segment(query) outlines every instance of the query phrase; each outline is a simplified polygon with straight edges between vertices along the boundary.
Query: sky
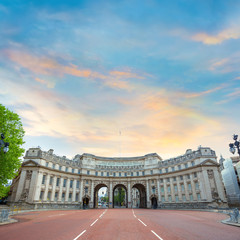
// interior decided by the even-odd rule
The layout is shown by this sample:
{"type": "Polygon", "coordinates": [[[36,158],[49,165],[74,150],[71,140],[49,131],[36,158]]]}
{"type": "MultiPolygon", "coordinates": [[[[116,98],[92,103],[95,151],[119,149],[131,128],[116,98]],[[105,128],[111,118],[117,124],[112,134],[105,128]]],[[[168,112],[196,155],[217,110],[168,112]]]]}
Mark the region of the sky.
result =
{"type": "Polygon", "coordinates": [[[77,154],[90,153],[98,156],[115,157],[141,156],[150,153],[156,153],[164,159],[183,155],[187,149],[197,150],[199,146],[213,148],[219,158],[221,154],[226,158],[230,156],[228,144],[232,141],[232,134],[240,134],[239,120],[240,112],[240,1],[213,0],[137,1],[132,0],[122,1],[70,1],[30,1],[2,0],[0,4],[0,103],[20,115],[25,131],[25,149],[39,146],[44,150],[54,149],[55,154],[72,158],[77,154]]]}

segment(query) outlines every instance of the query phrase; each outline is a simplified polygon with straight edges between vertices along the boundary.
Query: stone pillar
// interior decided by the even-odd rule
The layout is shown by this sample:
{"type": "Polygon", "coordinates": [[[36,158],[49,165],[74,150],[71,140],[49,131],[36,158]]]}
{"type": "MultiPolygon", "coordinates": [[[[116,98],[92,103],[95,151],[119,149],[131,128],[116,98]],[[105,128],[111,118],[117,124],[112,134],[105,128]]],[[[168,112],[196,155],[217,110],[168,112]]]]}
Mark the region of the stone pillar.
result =
{"type": "Polygon", "coordinates": [[[73,187],[72,198],[72,202],[75,202],[76,200],[76,185],[77,181],[75,178],[73,181],[73,187]]]}
{"type": "Polygon", "coordinates": [[[129,180],[128,183],[128,208],[132,208],[132,202],[131,195],[132,191],[131,188],[131,184],[129,180]]]}
{"type": "Polygon", "coordinates": [[[170,182],[171,194],[172,202],[175,202],[175,191],[173,183],[173,178],[170,178],[170,182]]]}
{"type": "Polygon", "coordinates": [[[190,200],[188,188],[188,185],[186,175],[184,175],[183,178],[184,187],[186,199],[186,202],[189,202],[190,200]]]}
{"type": "Polygon", "coordinates": [[[83,181],[81,178],[80,183],[80,188],[79,197],[79,201],[82,207],[83,202],[83,198],[82,200],[83,196],[83,181]]]}
{"type": "Polygon", "coordinates": [[[44,186],[45,184],[45,187],[43,201],[47,201],[48,190],[49,184],[50,175],[48,173],[46,176],[46,180],[44,186]]]}
{"type": "Polygon", "coordinates": [[[112,200],[113,195],[112,182],[113,181],[110,181],[109,194],[109,208],[113,208],[113,198],[112,200]]]}
{"type": "Polygon", "coordinates": [[[63,185],[63,180],[64,180],[62,176],[60,179],[59,189],[58,202],[61,202],[62,201],[62,197],[63,185]]]}
{"type": "Polygon", "coordinates": [[[158,205],[159,207],[161,203],[161,199],[160,186],[160,179],[157,179],[157,183],[158,197],[158,205]]]}
{"type": "Polygon", "coordinates": [[[166,179],[163,179],[164,186],[164,190],[165,202],[168,202],[168,198],[167,187],[167,183],[166,185],[167,181],[166,179]]]}
{"type": "Polygon", "coordinates": [[[29,203],[32,203],[34,198],[34,194],[36,190],[38,177],[38,173],[36,169],[35,171],[32,172],[31,180],[29,189],[28,200],[29,203]]]}
{"type": "Polygon", "coordinates": [[[147,179],[146,182],[146,190],[147,204],[147,208],[151,208],[151,205],[149,193],[149,183],[147,179]]]}
{"type": "Polygon", "coordinates": [[[39,201],[40,199],[40,195],[42,182],[43,172],[38,172],[37,178],[35,191],[34,196],[33,202],[34,201],[39,201]]]}
{"type": "Polygon", "coordinates": [[[194,175],[190,174],[190,177],[192,188],[193,200],[196,201],[197,201],[197,196],[196,192],[195,183],[193,180],[193,176],[194,175]]]}
{"type": "Polygon", "coordinates": [[[179,201],[182,201],[182,195],[181,188],[179,180],[179,177],[177,177],[177,185],[178,191],[179,201]]]}
{"type": "Polygon", "coordinates": [[[207,200],[208,202],[212,202],[213,199],[212,198],[211,189],[209,180],[207,170],[204,169],[202,172],[203,174],[203,182],[206,190],[206,194],[207,200]]]}
{"type": "Polygon", "coordinates": [[[220,175],[219,171],[216,169],[214,169],[213,172],[214,172],[214,176],[217,189],[217,191],[221,200],[225,202],[226,201],[227,201],[225,194],[224,189],[223,183],[221,178],[220,175]]]}
{"type": "Polygon", "coordinates": [[[65,202],[68,202],[69,196],[70,183],[70,179],[68,178],[66,183],[66,187],[65,190],[66,188],[65,198],[65,202]]]}
{"type": "Polygon", "coordinates": [[[20,177],[20,178],[17,190],[15,201],[18,201],[20,199],[24,186],[26,175],[26,170],[22,170],[20,177]]]}
{"type": "Polygon", "coordinates": [[[55,199],[55,193],[56,185],[56,181],[57,177],[55,175],[53,178],[52,188],[52,192],[51,201],[53,202],[55,199]]]}
{"type": "Polygon", "coordinates": [[[91,197],[89,205],[90,208],[93,208],[94,206],[94,180],[92,180],[91,189],[91,197]]]}
{"type": "Polygon", "coordinates": [[[203,177],[203,173],[201,172],[200,171],[198,175],[199,179],[199,186],[201,198],[201,200],[206,201],[207,199],[206,190],[203,177]]]}

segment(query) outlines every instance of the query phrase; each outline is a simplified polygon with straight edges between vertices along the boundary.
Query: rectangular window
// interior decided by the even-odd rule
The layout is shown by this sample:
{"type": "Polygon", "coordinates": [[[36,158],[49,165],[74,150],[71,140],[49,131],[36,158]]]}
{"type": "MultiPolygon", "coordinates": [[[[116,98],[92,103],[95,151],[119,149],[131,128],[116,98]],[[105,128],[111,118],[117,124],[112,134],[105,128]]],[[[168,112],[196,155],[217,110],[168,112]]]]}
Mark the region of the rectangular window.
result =
{"type": "Polygon", "coordinates": [[[82,173],[81,172],[79,168],[78,170],[78,174],[82,173]]]}
{"type": "Polygon", "coordinates": [[[184,192],[184,186],[185,185],[181,184],[181,191],[184,192]]]}
{"type": "Polygon", "coordinates": [[[85,187],[85,194],[88,194],[88,187],[85,187]]]}
{"type": "Polygon", "coordinates": [[[151,175],[153,175],[153,170],[151,170],[151,175]]]}
{"type": "Polygon", "coordinates": [[[176,181],[176,177],[175,178],[174,176],[173,181],[176,181]]]}
{"type": "Polygon", "coordinates": [[[61,171],[62,170],[62,166],[59,166],[59,170],[61,171]]]}
{"type": "Polygon", "coordinates": [[[182,195],[182,198],[183,202],[186,202],[186,196],[184,195],[182,195]]]}
{"type": "Polygon", "coordinates": [[[166,167],[165,172],[168,173],[168,168],[167,169],[166,167]]]}
{"type": "Polygon", "coordinates": [[[171,189],[169,185],[167,188],[168,193],[172,192],[171,191],[171,189]]]}
{"type": "Polygon", "coordinates": [[[47,161],[45,165],[47,168],[49,164],[47,161]]]}
{"type": "Polygon", "coordinates": [[[40,194],[40,200],[42,200],[43,199],[44,191],[41,191],[40,194]]]}
{"type": "Polygon", "coordinates": [[[73,180],[70,180],[70,188],[74,187],[73,186],[73,180]]]}
{"type": "Polygon", "coordinates": [[[162,196],[162,202],[165,202],[165,198],[166,197],[162,196]]]}
{"type": "Polygon", "coordinates": [[[80,182],[78,179],[77,182],[76,188],[79,188],[80,182]]]}
{"type": "Polygon", "coordinates": [[[107,176],[109,176],[109,172],[107,172],[107,176]]]}
{"type": "Polygon", "coordinates": [[[121,177],[121,172],[119,172],[119,177],[121,177]]]}
{"type": "Polygon", "coordinates": [[[179,202],[179,197],[177,196],[175,196],[175,201],[178,202],[179,202]]]}
{"type": "Polygon", "coordinates": [[[127,173],[125,171],[125,177],[127,177],[127,173]]]}
{"type": "Polygon", "coordinates": [[[133,172],[131,172],[131,176],[133,176],[133,172]]]}
{"type": "Polygon", "coordinates": [[[104,176],[104,174],[105,173],[101,172],[101,176],[104,176]]]}
{"type": "Polygon", "coordinates": [[[163,179],[160,179],[160,183],[163,183],[163,179]]]}
{"type": "Polygon", "coordinates": [[[161,191],[163,194],[164,190],[164,187],[161,187],[161,191]]]}
{"type": "Polygon", "coordinates": [[[193,196],[194,195],[190,194],[189,193],[190,201],[193,201],[193,196]]]}
{"type": "Polygon", "coordinates": [[[53,181],[53,177],[51,176],[50,178],[49,185],[52,185],[53,181]]]}
{"type": "Polygon", "coordinates": [[[67,179],[65,179],[64,178],[63,187],[67,187],[66,186],[67,179]]]}
{"type": "Polygon", "coordinates": [[[159,173],[162,174],[162,169],[161,170],[160,168],[159,173]]]}
{"type": "Polygon", "coordinates": [[[172,167],[172,171],[175,171],[175,169],[176,168],[172,167]]]}
{"type": "Polygon", "coordinates": [[[169,194],[168,199],[169,200],[167,201],[172,202],[172,198],[169,194]]]}
{"type": "Polygon", "coordinates": [[[197,178],[197,174],[198,173],[194,172],[194,178],[197,178]]]}
{"type": "Polygon", "coordinates": [[[46,175],[43,175],[42,182],[42,184],[45,184],[46,175]]]}
{"type": "Polygon", "coordinates": [[[54,200],[57,201],[58,199],[58,192],[55,192],[55,195],[54,200]]]}
{"type": "Polygon", "coordinates": [[[72,173],[74,173],[74,169],[72,169],[72,173]]]}
{"type": "Polygon", "coordinates": [[[174,191],[177,192],[178,192],[177,185],[174,185],[174,191]]]}
{"type": "Polygon", "coordinates": [[[181,170],[181,165],[178,165],[178,170],[181,170]]]}
{"type": "Polygon", "coordinates": [[[152,180],[152,184],[154,184],[154,180],[152,180]]]}
{"type": "Polygon", "coordinates": [[[191,191],[192,191],[192,187],[190,182],[188,185],[188,190],[191,191]]]}
{"type": "Polygon", "coordinates": [[[191,163],[193,167],[195,164],[195,162],[193,161],[191,163]]]}
{"type": "Polygon", "coordinates": [[[68,167],[66,167],[65,171],[68,172],[68,167]]]}
{"type": "Polygon", "coordinates": [[[88,169],[87,171],[87,175],[90,175],[90,171],[88,169]]]}
{"type": "Polygon", "coordinates": [[[180,176],[180,180],[183,180],[183,176],[180,176]]]}
{"type": "Polygon", "coordinates": [[[79,200],[79,193],[76,193],[76,196],[75,201],[78,202],[79,200]]]}
{"type": "Polygon", "coordinates": [[[187,179],[190,179],[190,174],[187,174],[187,179]]]}
{"type": "Polygon", "coordinates": [[[170,182],[170,178],[167,178],[167,182],[170,182]]]}
{"type": "Polygon", "coordinates": [[[96,176],[98,176],[98,172],[96,170],[95,175],[96,176]]]}
{"type": "Polygon", "coordinates": [[[188,166],[188,164],[186,163],[184,165],[186,169],[188,166]]]}
{"type": "Polygon", "coordinates": [[[199,190],[199,183],[197,182],[195,182],[195,189],[198,190],[199,190]]]}
{"type": "Polygon", "coordinates": [[[113,174],[114,178],[116,175],[115,171],[113,174]]]}
{"type": "Polygon", "coordinates": [[[59,186],[60,182],[60,178],[57,178],[56,186],[59,186]]]}
{"type": "Polygon", "coordinates": [[[69,193],[69,199],[67,200],[71,201],[72,199],[72,193],[69,193]]]}
{"type": "Polygon", "coordinates": [[[62,195],[62,200],[64,203],[65,199],[65,192],[63,192],[62,195]]]}
{"type": "Polygon", "coordinates": [[[53,163],[52,168],[55,169],[55,164],[54,165],[53,163]]]}
{"type": "Polygon", "coordinates": [[[139,172],[137,172],[137,176],[139,176],[139,172]]]}
{"type": "Polygon", "coordinates": [[[88,180],[86,180],[86,184],[88,184],[88,180]]]}
{"type": "Polygon", "coordinates": [[[197,197],[198,201],[201,201],[201,198],[200,193],[197,193],[197,197]]]}
{"type": "Polygon", "coordinates": [[[47,197],[48,202],[51,198],[51,192],[49,190],[47,197]]]}

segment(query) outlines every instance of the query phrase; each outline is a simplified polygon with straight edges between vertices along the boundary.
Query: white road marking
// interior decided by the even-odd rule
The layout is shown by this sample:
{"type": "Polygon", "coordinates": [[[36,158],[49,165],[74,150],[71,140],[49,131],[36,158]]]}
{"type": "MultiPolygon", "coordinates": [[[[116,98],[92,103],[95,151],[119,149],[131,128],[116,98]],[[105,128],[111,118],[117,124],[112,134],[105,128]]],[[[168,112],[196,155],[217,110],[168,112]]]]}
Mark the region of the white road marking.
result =
{"type": "Polygon", "coordinates": [[[75,238],[72,240],[76,240],[87,231],[85,230],[82,232],[75,238]]]}
{"type": "Polygon", "coordinates": [[[148,226],[146,224],[139,219],[138,219],[144,226],[148,226]]]}
{"type": "Polygon", "coordinates": [[[93,226],[98,220],[97,218],[90,226],[93,226]]]}
{"type": "Polygon", "coordinates": [[[152,230],[151,231],[152,233],[161,240],[164,240],[152,230]]]}
{"type": "Polygon", "coordinates": [[[136,219],[136,216],[133,209],[132,208],[133,215],[136,219]]]}

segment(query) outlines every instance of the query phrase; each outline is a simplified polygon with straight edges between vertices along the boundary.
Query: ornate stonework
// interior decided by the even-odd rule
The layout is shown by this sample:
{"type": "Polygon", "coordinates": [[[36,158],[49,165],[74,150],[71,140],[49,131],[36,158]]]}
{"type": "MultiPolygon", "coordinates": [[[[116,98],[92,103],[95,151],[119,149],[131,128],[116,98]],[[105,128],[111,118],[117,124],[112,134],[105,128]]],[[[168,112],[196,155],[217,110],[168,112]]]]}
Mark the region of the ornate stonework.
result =
{"type": "Polygon", "coordinates": [[[198,206],[197,207],[219,206],[226,203],[226,199],[219,171],[219,165],[216,160],[215,152],[209,148],[201,148],[195,151],[187,150],[184,155],[174,158],[164,160],[156,153],[138,157],[116,158],[99,157],[91,154],[78,154],[71,160],[64,156],[60,157],[54,154],[52,148],[48,151],[43,151],[39,148],[30,148],[26,153],[19,176],[13,181],[12,192],[9,198],[10,202],[14,203],[25,202],[37,208],[46,207],[61,208],[59,207],[79,208],[86,204],[91,208],[97,207],[97,191],[104,186],[108,188],[109,204],[109,208],[114,206],[114,195],[113,191],[119,187],[123,187],[126,192],[126,207],[171,207],[178,208],[198,206]]]}

